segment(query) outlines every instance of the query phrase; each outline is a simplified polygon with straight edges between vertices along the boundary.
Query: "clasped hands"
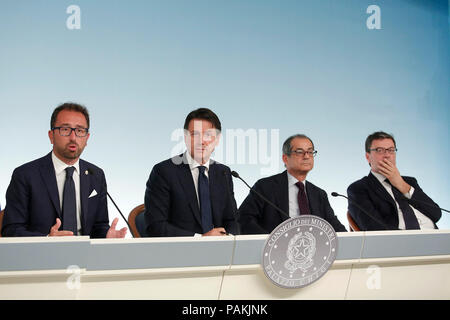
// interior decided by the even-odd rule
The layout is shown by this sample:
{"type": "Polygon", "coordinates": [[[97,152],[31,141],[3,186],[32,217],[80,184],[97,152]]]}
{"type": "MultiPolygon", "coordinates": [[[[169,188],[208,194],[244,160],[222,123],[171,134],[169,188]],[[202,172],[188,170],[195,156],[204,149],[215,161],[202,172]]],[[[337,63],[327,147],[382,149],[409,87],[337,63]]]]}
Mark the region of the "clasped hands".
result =
{"type": "Polygon", "coordinates": [[[218,227],[220,228],[214,228],[207,232],[202,235],[203,236],[222,236],[229,235],[223,227],[218,227]]]}

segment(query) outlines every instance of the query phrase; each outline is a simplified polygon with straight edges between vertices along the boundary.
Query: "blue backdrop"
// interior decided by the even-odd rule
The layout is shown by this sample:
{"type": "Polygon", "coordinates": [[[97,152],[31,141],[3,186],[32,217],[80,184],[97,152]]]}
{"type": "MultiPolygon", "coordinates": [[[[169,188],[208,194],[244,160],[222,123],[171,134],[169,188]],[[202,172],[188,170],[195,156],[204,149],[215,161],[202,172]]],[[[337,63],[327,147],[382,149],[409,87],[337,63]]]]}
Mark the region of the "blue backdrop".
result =
{"type": "MultiPolygon", "coordinates": [[[[444,208],[449,208],[449,142],[450,26],[448,1],[402,0],[392,1],[336,0],[282,1],[255,0],[89,1],[32,1],[2,0],[0,4],[0,116],[2,133],[0,137],[0,204],[4,207],[6,190],[15,167],[46,154],[52,149],[47,135],[51,112],[60,103],[72,101],[87,105],[91,115],[91,136],[82,158],[105,169],[109,191],[125,214],[143,202],[146,181],[153,165],[184,149],[180,129],[188,112],[198,107],[209,107],[217,113],[222,121],[223,135],[214,157],[237,171],[252,184],[262,177],[282,171],[281,148],[283,141],[291,134],[304,133],[312,138],[318,151],[314,168],[307,179],[329,192],[336,191],[345,194],[347,185],[369,173],[364,150],[364,140],[368,134],[380,130],[395,134],[398,148],[397,164],[402,174],[415,176],[426,193],[444,208]]],[[[328,197],[341,222],[346,225],[346,199],[328,197]]],[[[240,181],[234,181],[238,206],[249,192],[240,181]]],[[[450,214],[443,213],[439,228],[450,228],[450,214]]],[[[110,204],[110,219],[119,216],[110,204]]]]}

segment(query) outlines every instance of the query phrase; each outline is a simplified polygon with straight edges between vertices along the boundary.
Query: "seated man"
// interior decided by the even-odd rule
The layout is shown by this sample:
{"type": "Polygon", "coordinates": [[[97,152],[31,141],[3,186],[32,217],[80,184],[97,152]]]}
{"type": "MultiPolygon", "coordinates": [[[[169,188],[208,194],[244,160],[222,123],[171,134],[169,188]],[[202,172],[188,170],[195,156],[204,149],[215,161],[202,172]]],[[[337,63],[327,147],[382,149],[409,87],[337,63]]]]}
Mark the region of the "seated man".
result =
{"type": "Polygon", "coordinates": [[[7,190],[2,232],[3,236],[17,237],[24,236],[58,236],[89,235],[93,238],[124,238],[128,229],[114,230],[119,219],[115,218],[110,228],[108,215],[106,193],[106,183],[103,171],[94,165],[81,159],[80,156],[86,146],[89,135],[89,115],[87,109],[80,105],[66,102],[55,109],[51,118],[51,125],[48,135],[53,147],[53,151],[41,158],[20,166],[14,170],[10,184],[7,190]]]}
{"type": "Polygon", "coordinates": [[[236,203],[234,198],[231,174],[229,168],[210,159],[211,154],[218,143],[220,138],[221,123],[217,115],[207,108],[200,108],[189,113],[185,120],[185,142],[188,150],[183,154],[164,161],[154,166],[146,185],[145,198],[145,210],[144,214],[147,232],[151,236],[167,237],[176,236],[192,236],[196,235],[211,236],[221,236],[229,233],[238,235],[238,225],[236,221],[236,203]]]}
{"type": "Polygon", "coordinates": [[[423,191],[419,186],[415,178],[400,175],[396,165],[396,143],[393,136],[384,132],[375,132],[367,137],[365,145],[366,158],[371,168],[369,175],[351,184],[347,191],[349,202],[348,211],[361,230],[436,229],[436,222],[441,218],[441,209],[423,191]]]}
{"type": "Polygon", "coordinates": [[[326,192],[308,181],[306,181],[306,177],[309,171],[312,170],[314,163],[314,156],[318,153],[314,149],[313,141],[304,135],[298,134],[288,138],[283,145],[283,154],[282,159],[286,167],[286,171],[276,175],[258,180],[252,188],[269,200],[285,213],[284,215],[256,194],[252,190],[240,206],[238,215],[242,234],[265,234],[270,233],[281,223],[290,217],[292,218],[304,214],[315,215],[328,221],[336,231],[346,231],[345,227],[340,223],[329,203],[326,192]]]}

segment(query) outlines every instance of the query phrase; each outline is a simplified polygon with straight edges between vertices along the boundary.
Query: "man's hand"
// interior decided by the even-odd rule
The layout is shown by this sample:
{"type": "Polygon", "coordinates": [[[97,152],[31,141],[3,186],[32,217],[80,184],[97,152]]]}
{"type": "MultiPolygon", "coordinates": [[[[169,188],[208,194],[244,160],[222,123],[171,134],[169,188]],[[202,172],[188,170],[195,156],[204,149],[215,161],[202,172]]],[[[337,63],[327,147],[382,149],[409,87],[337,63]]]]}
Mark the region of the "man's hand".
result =
{"type": "Polygon", "coordinates": [[[61,225],[61,221],[58,217],[56,220],[56,224],[51,227],[50,232],[48,235],[49,236],[72,236],[74,235],[72,231],[63,231],[65,230],[58,231],[61,225]]]}
{"type": "Polygon", "coordinates": [[[115,218],[112,223],[111,226],[106,235],[106,238],[124,238],[127,232],[127,228],[125,227],[119,230],[117,230],[115,229],[118,222],[118,218],[115,218]]]}
{"type": "Polygon", "coordinates": [[[221,227],[217,228],[214,228],[209,231],[206,233],[201,236],[222,236],[227,235],[227,233],[225,229],[221,227]]]}
{"type": "Polygon", "coordinates": [[[397,168],[393,163],[386,159],[382,159],[378,164],[379,164],[379,169],[380,173],[384,175],[390,182],[392,186],[396,187],[402,194],[404,194],[408,193],[411,187],[411,186],[404,181],[400,174],[398,169],[397,168]]]}

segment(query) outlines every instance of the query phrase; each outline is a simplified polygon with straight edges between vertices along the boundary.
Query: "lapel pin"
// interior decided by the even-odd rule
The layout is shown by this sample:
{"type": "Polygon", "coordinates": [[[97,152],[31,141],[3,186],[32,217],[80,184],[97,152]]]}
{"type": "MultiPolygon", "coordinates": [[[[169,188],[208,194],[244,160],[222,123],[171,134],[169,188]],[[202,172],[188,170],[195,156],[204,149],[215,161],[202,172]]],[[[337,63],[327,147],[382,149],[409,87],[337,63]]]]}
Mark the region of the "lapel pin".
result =
{"type": "Polygon", "coordinates": [[[87,169],[85,172],[85,175],[89,175],[87,174],[89,173],[87,169]]]}

